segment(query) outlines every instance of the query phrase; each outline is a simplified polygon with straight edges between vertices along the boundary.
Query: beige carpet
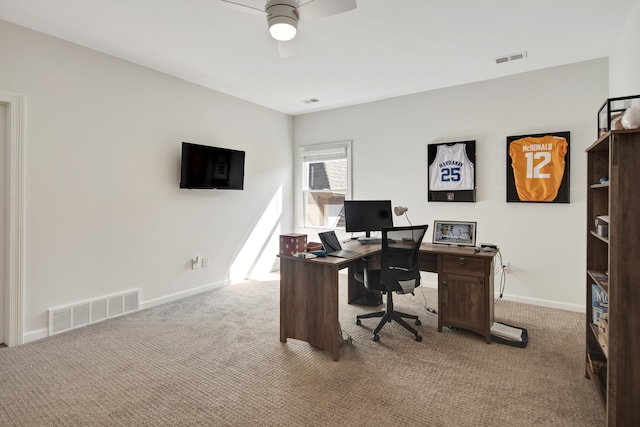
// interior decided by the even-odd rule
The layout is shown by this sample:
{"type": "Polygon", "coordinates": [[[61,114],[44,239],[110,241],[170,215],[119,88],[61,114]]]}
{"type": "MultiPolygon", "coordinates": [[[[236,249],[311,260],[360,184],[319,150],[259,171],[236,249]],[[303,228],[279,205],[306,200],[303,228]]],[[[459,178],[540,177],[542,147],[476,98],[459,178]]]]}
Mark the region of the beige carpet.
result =
{"type": "Polygon", "coordinates": [[[341,346],[339,362],[334,362],[329,354],[300,341],[289,339],[286,344],[279,341],[279,290],[277,281],[241,283],[17,347],[0,349],[0,426],[78,425],[83,426],[166,426],[184,425],[253,426],[603,426],[604,414],[591,385],[584,377],[584,315],[502,301],[495,306],[498,320],[528,329],[530,342],[525,349],[485,343],[482,337],[459,330],[436,331],[436,316],[426,313],[423,305],[436,306],[436,292],[422,287],[416,295],[396,297],[396,308],[421,314],[423,342],[416,342],[411,335],[394,323],[384,326],[378,344],[370,339],[376,319],[364,320],[362,326],[355,326],[355,314],[370,311],[370,307],[348,306],[342,285],[340,322],[354,343],[341,346]]]}

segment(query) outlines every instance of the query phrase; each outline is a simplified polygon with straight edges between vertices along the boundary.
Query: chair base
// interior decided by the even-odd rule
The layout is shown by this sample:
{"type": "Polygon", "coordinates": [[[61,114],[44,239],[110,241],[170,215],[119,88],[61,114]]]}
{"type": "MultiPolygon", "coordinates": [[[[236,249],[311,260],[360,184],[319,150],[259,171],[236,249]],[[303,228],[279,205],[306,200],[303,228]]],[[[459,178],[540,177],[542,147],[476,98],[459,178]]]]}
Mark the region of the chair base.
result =
{"type": "Polygon", "coordinates": [[[370,318],[376,318],[380,317],[381,319],[373,333],[373,341],[379,341],[379,333],[385,324],[395,321],[409,331],[414,334],[415,340],[419,342],[422,341],[422,337],[417,330],[410,326],[404,319],[410,319],[415,320],[415,325],[422,325],[417,315],[413,315],[393,310],[392,293],[388,291],[387,306],[385,310],[376,312],[359,315],[356,316],[356,324],[361,326],[361,319],[370,318]]]}

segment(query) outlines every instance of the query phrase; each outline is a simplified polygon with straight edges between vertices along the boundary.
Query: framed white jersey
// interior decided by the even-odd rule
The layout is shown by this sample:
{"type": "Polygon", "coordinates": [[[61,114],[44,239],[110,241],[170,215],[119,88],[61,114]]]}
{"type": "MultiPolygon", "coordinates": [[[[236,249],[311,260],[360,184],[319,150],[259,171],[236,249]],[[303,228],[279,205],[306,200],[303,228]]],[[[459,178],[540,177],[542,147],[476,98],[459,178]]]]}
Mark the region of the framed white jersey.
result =
{"type": "Polygon", "coordinates": [[[569,203],[569,132],[557,132],[557,133],[511,136],[507,138],[507,202],[546,202],[569,203]]]}
{"type": "Polygon", "coordinates": [[[427,164],[428,162],[427,175],[428,201],[475,201],[475,141],[463,141],[459,142],[432,144],[428,144],[427,164]]]}

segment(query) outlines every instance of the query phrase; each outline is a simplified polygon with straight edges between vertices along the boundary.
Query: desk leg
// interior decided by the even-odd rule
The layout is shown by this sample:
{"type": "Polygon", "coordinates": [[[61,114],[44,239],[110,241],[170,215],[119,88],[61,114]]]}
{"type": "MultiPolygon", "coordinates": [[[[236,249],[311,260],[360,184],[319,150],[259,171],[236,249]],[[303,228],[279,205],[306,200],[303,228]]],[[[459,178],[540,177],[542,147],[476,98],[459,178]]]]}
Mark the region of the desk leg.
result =
{"type": "Polygon", "coordinates": [[[301,340],[331,353],[336,362],[339,358],[339,344],[340,331],[338,319],[338,270],[335,265],[291,258],[280,257],[280,341],[285,342],[290,338],[301,340]]]}
{"type": "Polygon", "coordinates": [[[437,307],[438,314],[437,312],[438,320],[437,331],[442,333],[443,325],[443,293],[441,288],[440,279],[438,276],[438,303],[437,307]]]}

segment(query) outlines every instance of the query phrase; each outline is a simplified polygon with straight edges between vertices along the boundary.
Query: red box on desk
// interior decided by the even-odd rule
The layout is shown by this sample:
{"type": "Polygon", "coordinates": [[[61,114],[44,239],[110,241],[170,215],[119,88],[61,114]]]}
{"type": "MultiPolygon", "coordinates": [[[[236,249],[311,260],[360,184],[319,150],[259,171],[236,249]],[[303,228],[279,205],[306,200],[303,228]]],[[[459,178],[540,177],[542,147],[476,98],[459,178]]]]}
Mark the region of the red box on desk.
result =
{"type": "Polygon", "coordinates": [[[291,233],[289,234],[284,234],[280,235],[280,250],[278,254],[286,256],[292,256],[296,253],[301,252],[305,252],[306,248],[307,240],[307,234],[299,234],[291,233]]]}

